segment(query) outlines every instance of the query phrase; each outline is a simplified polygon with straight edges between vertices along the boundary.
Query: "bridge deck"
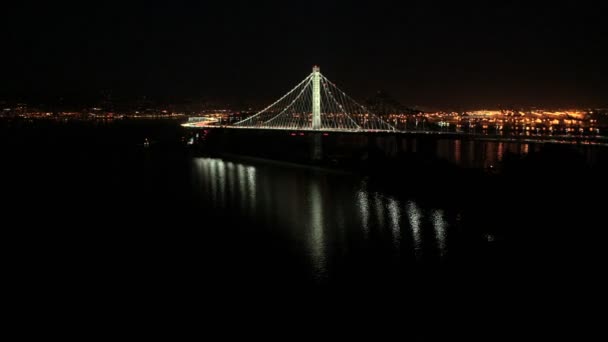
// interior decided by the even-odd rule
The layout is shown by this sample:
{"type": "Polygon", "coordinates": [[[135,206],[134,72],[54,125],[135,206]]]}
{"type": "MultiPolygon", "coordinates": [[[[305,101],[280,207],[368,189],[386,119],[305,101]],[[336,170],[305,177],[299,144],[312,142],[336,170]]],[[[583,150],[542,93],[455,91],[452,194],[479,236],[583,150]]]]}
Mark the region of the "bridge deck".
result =
{"type": "Polygon", "coordinates": [[[399,130],[395,129],[391,130],[371,129],[334,129],[330,128],[314,129],[305,127],[289,128],[261,127],[252,127],[221,125],[197,125],[194,123],[186,123],[181,126],[192,129],[224,129],[245,130],[270,131],[275,132],[279,131],[292,132],[327,133],[362,134],[384,134],[407,135],[431,135],[455,138],[468,138],[482,140],[545,143],[582,144],[593,145],[608,146],[608,137],[596,135],[592,136],[558,135],[539,135],[535,136],[517,135],[505,135],[463,132],[408,130],[399,130]]]}

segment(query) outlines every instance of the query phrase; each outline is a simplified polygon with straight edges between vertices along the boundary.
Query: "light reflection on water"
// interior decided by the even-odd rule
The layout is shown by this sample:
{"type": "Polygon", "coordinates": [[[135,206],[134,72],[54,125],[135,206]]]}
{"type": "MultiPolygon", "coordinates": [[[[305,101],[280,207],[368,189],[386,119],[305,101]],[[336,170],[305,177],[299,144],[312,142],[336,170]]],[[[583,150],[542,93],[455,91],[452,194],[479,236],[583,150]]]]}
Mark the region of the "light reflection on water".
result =
{"type": "Polygon", "coordinates": [[[209,164],[206,165],[206,169],[209,170],[210,175],[209,176],[209,181],[211,185],[211,190],[213,202],[212,202],[214,207],[217,206],[218,181],[215,165],[217,162],[217,160],[211,160],[209,164]]]}
{"type": "Polygon", "coordinates": [[[324,202],[318,182],[311,182],[310,185],[309,205],[310,209],[310,243],[311,256],[316,278],[320,280],[325,276],[326,268],[326,264],[324,240],[324,227],[323,206],[324,202]]]}
{"type": "Polygon", "coordinates": [[[358,206],[358,210],[361,217],[361,222],[363,231],[367,237],[369,233],[369,229],[370,211],[369,206],[370,206],[368,198],[368,194],[366,191],[360,190],[357,194],[358,206]]]}
{"type": "Polygon", "coordinates": [[[228,182],[228,190],[230,194],[230,203],[235,203],[236,199],[236,191],[235,187],[236,183],[235,174],[235,167],[233,163],[231,162],[227,162],[228,182]]]}
{"type": "Polygon", "coordinates": [[[350,252],[387,244],[397,251],[397,257],[402,258],[424,259],[428,253],[443,256],[447,250],[447,234],[452,218],[443,208],[425,206],[412,198],[401,199],[389,194],[369,190],[366,181],[357,176],[310,170],[306,168],[288,167],[262,163],[227,161],[215,158],[197,158],[194,162],[196,192],[206,208],[216,208],[232,217],[241,217],[260,226],[272,227],[273,231],[284,238],[286,244],[292,244],[310,266],[314,278],[318,280],[324,279],[337,259],[347,257],[350,252]]]}
{"type": "Polygon", "coordinates": [[[388,210],[390,218],[392,231],[393,235],[393,241],[394,245],[398,248],[400,243],[401,235],[401,227],[400,223],[401,219],[400,207],[400,203],[392,198],[388,198],[388,210]]]}
{"type": "Polygon", "coordinates": [[[439,250],[442,257],[446,251],[446,227],[447,225],[444,219],[444,215],[442,210],[434,210],[432,214],[433,225],[435,232],[439,250]]]}
{"type": "Polygon", "coordinates": [[[528,154],[531,151],[537,151],[542,147],[538,144],[534,145],[530,143],[520,142],[508,142],[488,141],[481,144],[475,141],[469,140],[464,141],[447,139],[440,139],[435,142],[435,155],[456,165],[467,167],[488,167],[504,161],[505,153],[510,153],[522,155],[528,154]]]}
{"type": "Polygon", "coordinates": [[[251,211],[251,213],[255,213],[256,201],[256,175],[254,166],[250,166],[246,168],[247,176],[247,187],[249,195],[249,207],[251,211]]]}
{"type": "Polygon", "coordinates": [[[422,250],[421,224],[422,213],[414,201],[408,201],[407,205],[407,209],[409,224],[411,228],[413,243],[414,252],[417,258],[419,258],[421,254],[422,250]]]}
{"type": "Polygon", "coordinates": [[[384,210],[385,208],[382,200],[382,196],[380,194],[376,193],[374,195],[374,206],[379,226],[379,227],[384,228],[385,226],[384,210]]]}
{"type": "Polygon", "coordinates": [[[215,164],[217,168],[219,196],[219,201],[222,208],[226,208],[226,163],[220,160],[220,161],[216,162],[215,164]]]}
{"type": "Polygon", "coordinates": [[[239,193],[238,193],[240,200],[240,211],[244,211],[246,207],[246,192],[245,171],[245,166],[241,164],[237,164],[238,181],[238,185],[239,193]]]}

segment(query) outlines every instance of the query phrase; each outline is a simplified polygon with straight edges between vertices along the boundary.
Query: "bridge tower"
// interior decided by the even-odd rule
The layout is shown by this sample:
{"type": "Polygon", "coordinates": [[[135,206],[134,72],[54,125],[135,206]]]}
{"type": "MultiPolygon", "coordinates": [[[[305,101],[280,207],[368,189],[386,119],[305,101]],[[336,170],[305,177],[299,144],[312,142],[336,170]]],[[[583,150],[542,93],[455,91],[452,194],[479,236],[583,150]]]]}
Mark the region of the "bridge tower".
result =
{"type": "Polygon", "coordinates": [[[314,66],[312,70],[312,129],[316,130],[321,129],[321,104],[320,81],[320,69],[318,66],[314,66]]]}

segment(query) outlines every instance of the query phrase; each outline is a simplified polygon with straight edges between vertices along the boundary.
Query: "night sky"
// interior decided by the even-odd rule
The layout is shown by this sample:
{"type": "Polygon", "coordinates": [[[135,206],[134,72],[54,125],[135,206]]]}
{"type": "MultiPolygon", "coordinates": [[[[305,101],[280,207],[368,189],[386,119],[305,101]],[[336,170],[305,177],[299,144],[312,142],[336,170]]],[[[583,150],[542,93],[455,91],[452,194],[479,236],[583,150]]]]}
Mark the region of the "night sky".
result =
{"type": "Polygon", "coordinates": [[[95,100],[108,90],[116,98],[128,99],[146,96],[167,102],[177,102],[201,98],[258,106],[272,102],[309,74],[312,65],[319,64],[323,74],[357,99],[366,99],[381,89],[405,105],[435,108],[468,108],[510,106],[580,107],[608,105],[608,5],[578,1],[535,3],[528,1],[443,2],[429,1],[208,1],[188,2],[176,0],[136,2],[86,1],[62,5],[58,2],[5,4],[0,18],[1,52],[0,100],[23,99],[50,103],[58,98],[84,103],[95,100]]]}

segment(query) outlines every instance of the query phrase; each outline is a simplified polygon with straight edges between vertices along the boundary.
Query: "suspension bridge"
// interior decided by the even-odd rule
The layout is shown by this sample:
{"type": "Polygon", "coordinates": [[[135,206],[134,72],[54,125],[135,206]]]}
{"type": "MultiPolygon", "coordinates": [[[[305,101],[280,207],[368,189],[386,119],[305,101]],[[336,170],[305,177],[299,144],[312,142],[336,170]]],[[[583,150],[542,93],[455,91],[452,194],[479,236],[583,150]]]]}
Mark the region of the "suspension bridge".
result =
{"type": "MultiPolygon", "coordinates": [[[[354,100],[321,73],[319,66],[314,66],[311,73],[286,94],[262,110],[234,124],[220,127],[224,128],[243,129],[290,130],[328,132],[393,132],[397,131],[394,127],[354,100]]],[[[182,126],[195,128],[206,127],[213,127],[209,121],[187,122],[182,126]]]]}

